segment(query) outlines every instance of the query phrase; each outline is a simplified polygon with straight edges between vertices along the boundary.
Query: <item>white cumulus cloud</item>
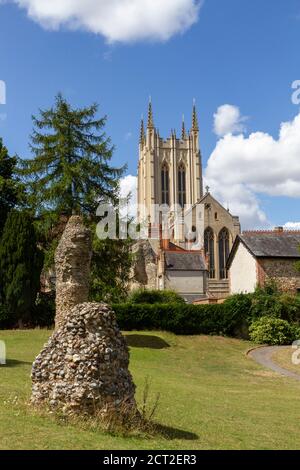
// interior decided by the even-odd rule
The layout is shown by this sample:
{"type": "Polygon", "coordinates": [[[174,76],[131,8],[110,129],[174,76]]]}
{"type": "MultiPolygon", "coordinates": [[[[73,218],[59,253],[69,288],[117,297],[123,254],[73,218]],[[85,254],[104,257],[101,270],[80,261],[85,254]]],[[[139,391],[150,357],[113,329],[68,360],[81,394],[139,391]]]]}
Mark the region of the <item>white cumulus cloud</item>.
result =
{"type": "Polygon", "coordinates": [[[137,214],[137,177],[132,175],[127,175],[120,180],[120,198],[124,200],[129,199],[127,206],[126,204],[126,209],[122,210],[121,213],[124,217],[127,213],[131,217],[135,218],[137,214]]]}
{"type": "Polygon", "coordinates": [[[284,229],[289,230],[300,230],[300,222],[289,222],[284,225],[284,229]]]}
{"type": "Polygon", "coordinates": [[[137,200],[137,177],[132,175],[127,175],[120,180],[120,197],[125,199],[129,197],[130,195],[130,200],[132,204],[135,204],[137,200]]]}
{"type": "Polygon", "coordinates": [[[81,29],[104,36],[108,42],[130,42],[140,40],[155,40],[164,41],[179,33],[184,32],[197,22],[203,0],[10,0],[26,10],[30,18],[39,23],[44,27],[50,29],[57,29],[63,26],[73,29],[81,29]]]}
{"type": "Polygon", "coordinates": [[[241,133],[245,131],[245,126],[244,124],[247,118],[242,116],[238,107],[232,105],[226,104],[219,107],[217,111],[214,115],[214,131],[218,137],[222,137],[228,134],[234,134],[241,133]]]}
{"type": "Polygon", "coordinates": [[[283,196],[295,198],[300,198],[300,113],[292,121],[281,123],[279,135],[277,139],[266,133],[262,132],[253,133],[249,136],[228,134],[218,141],[216,146],[209,159],[206,171],[206,179],[215,194],[223,202],[228,201],[234,213],[241,216],[244,228],[266,226],[268,222],[267,217],[260,207],[259,193],[271,196],[283,196]]]}

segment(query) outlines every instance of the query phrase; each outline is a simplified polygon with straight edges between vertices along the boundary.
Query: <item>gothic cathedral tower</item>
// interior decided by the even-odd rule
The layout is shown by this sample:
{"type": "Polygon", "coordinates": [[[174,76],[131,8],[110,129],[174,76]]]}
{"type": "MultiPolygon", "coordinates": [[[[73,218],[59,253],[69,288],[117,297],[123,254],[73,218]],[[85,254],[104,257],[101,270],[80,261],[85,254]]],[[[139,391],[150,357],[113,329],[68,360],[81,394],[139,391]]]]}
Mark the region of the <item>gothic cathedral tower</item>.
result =
{"type": "Polygon", "coordinates": [[[199,129],[196,108],[194,103],[192,117],[192,128],[190,132],[186,131],[184,119],[182,125],[182,133],[181,138],[176,138],[176,132],[172,130],[171,137],[166,140],[160,137],[159,132],[154,125],[152,106],[151,100],[149,106],[147,128],[145,133],[143,118],[141,124],[138,172],[138,201],[139,209],[138,218],[140,222],[149,220],[153,213],[153,205],[167,204],[171,208],[188,206],[196,204],[203,196],[202,158],[199,143],[199,129]]]}

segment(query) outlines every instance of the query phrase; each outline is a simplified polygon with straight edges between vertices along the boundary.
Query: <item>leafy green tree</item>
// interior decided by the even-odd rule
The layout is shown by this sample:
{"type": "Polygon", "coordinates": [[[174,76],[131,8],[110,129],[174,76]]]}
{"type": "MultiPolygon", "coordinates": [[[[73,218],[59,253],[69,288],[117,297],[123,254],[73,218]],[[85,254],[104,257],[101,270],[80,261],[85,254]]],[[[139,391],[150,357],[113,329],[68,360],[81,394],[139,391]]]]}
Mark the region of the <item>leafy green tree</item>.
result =
{"type": "Polygon", "coordinates": [[[20,202],[24,195],[24,190],[23,186],[18,179],[16,175],[17,159],[16,157],[10,157],[7,148],[3,144],[1,137],[0,139],[0,237],[3,230],[6,219],[9,212],[12,209],[20,202]]]}
{"type": "MultiPolygon", "coordinates": [[[[40,110],[39,117],[33,117],[34,130],[31,139],[32,159],[23,161],[21,172],[29,188],[29,201],[34,210],[36,218],[36,226],[39,240],[45,252],[45,272],[53,263],[54,252],[69,216],[73,214],[83,214],[91,225],[96,218],[96,209],[100,203],[109,200],[114,203],[118,200],[119,180],[126,168],[115,168],[111,164],[114,149],[104,131],[107,117],[97,118],[98,107],[96,104],[89,107],[74,109],[60,94],[56,97],[54,106],[47,110],[40,110]]],[[[101,263],[102,269],[106,259],[103,249],[103,259],[101,263]]]]}
{"type": "Polygon", "coordinates": [[[53,108],[46,110],[40,110],[40,117],[33,117],[34,130],[31,139],[31,149],[34,155],[33,159],[23,161],[22,173],[30,187],[30,197],[31,203],[36,209],[37,215],[50,214],[58,216],[62,214],[69,216],[73,214],[82,214],[95,216],[96,210],[100,202],[108,199],[114,201],[117,197],[119,179],[122,175],[125,168],[114,168],[110,163],[114,149],[104,131],[106,117],[97,118],[98,106],[95,104],[89,107],[75,109],[64,99],[62,95],[58,94],[53,108]]]}
{"type": "Polygon", "coordinates": [[[128,240],[100,240],[95,236],[93,243],[93,254],[91,270],[91,300],[99,302],[103,301],[108,302],[119,302],[125,300],[128,294],[128,284],[130,276],[130,271],[132,263],[131,242],[128,240]]]}
{"type": "Polygon", "coordinates": [[[42,261],[41,254],[37,247],[35,232],[32,221],[29,214],[25,212],[19,212],[13,209],[8,216],[4,228],[0,245],[0,297],[2,308],[1,307],[2,314],[7,318],[10,325],[18,322],[22,323],[30,321],[34,311],[34,307],[38,290],[39,290],[42,261]]]}

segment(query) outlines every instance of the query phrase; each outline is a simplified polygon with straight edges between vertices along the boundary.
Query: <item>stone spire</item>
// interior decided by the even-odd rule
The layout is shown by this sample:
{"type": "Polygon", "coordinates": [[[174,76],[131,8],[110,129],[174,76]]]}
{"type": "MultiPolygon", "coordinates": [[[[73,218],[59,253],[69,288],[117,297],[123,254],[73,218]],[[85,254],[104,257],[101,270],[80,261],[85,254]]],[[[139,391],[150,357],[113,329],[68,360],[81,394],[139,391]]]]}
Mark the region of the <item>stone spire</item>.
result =
{"type": "Polygon", "coordinates": [[[185,122],[185,118],[183,114],[182,121],[182,140],[185,140],[186,138],[186,133],[185,122]]]}
{"type": "Polygon", "coordinates": [[[193,108],[192,125],[193,132],[194,131],[199,131],[198,119],[196,107],[196,103],[194,99],[193,108]]]}
{"type": "Polygon", "coordinates": [[[148,123],[147,127],[151,129],[155,128],[154,127],[153,112],[152,107],[152,103],[151,96],[149,100],[148,117],[148,123]]]}
{"type": "Polygon", "coordinates": [[[145,135],[144,120],[142,115],[141,121],[140,136],[140,143],[143,145],[145,142],[145,135]]]}

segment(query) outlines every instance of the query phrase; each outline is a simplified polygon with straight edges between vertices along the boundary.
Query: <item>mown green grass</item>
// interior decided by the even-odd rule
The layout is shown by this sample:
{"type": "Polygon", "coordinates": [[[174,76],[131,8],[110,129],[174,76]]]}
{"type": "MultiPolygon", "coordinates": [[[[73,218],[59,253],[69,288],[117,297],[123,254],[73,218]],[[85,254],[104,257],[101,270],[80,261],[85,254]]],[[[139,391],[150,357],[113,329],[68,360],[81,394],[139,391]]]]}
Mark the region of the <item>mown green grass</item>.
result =
{"type": "Polygon", "coordinates": [[[266,371],[244,355],[250,343],[230,339],[211,337],[180,337],[165,333],[131,333],[127,335],[131,351],[131,368],[137,387],[137,399],[141,402],[146,376],[151,380],[151,395],[153,400],[158,392],[161,396],[156,421],[165,427],[165,437],[158,435],[152,438],[137,436],[128,437],[116,436],[83,428],[77,425],[62,425],[50,417],[42,417],[32,412],[26,403],[30,395],[30,375],[31,363],[50,334],[45,330],[0,332],[0,339],[6,341],[9,361],[7,366],[0,366],[0,449],[153,449],[158,450],[191,449],[296,449],[300,447],[300,384],[292,379],[288,379],[266,371]]]}
{"type": "Polygon", "coordinates": [[[299,352],[291,347],[286,347],[288,348],[284,348],[280,349],[273,353],[272,358],[273,361],[281,367],[282,367],[292,372],[296,373],[300,375],[300,365],[298,364],[294,364],[293,361],[293,355],[296,354],[296,359],[299,359],[299,352]]]}

